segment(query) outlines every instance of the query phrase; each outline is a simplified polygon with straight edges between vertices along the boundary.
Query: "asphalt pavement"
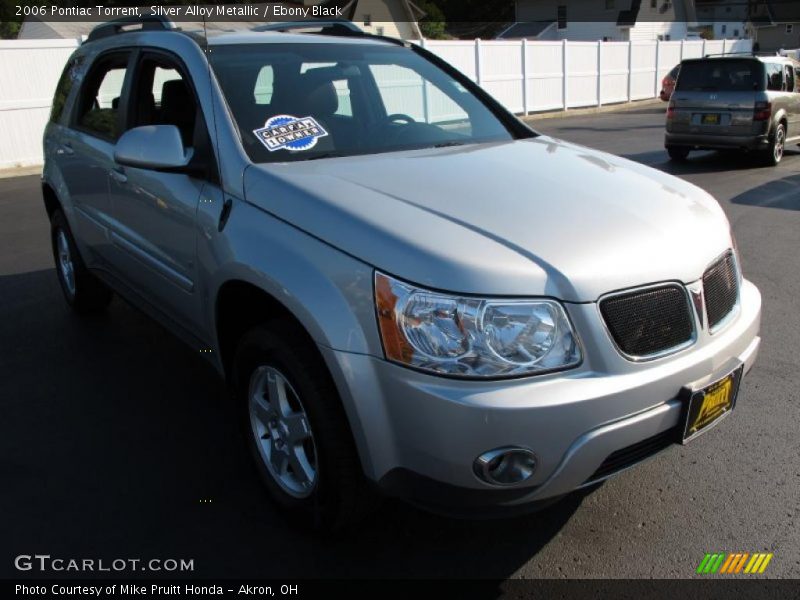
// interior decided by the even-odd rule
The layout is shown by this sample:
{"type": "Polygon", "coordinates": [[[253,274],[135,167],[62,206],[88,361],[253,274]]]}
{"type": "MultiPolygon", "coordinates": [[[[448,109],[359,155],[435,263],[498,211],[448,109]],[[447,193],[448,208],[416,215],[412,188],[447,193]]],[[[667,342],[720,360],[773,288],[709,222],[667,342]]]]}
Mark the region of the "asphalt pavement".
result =
{"type": "Polygon", "coordinates": [[[115,299],[106,315],[86,320],[71,316],[61,298],[50,254],[47,223],[36,176],[0,180],[0,541],[0,578],[24,575],[13,569],[15,555],[41,553],[68,558],[193,558],[195,577],[372,577],[532,578],[588,577],[690,577],[706,552],[774,552],[765,577],[800,577],[800,399],[797,386],[800,353],[800,153],[789,153],[778,168],[756,167],[745,157],[700,152],[681,166],[669,162],[662,146],[663,108],[659,108],[534,121],[542,132],[618,154],[677,175],[706,189],[720,201],[733,224],[746,276],[758,285],[764,297],[763,344],[758,363],[745,381],[733,417],[685,447],[677,446],[610,481],[589,496],[574,496],[541,513],[511,520],[469,521],[443,519],[390,500],[354,534],[339,540],[320,540],[284,525],[259,485],[238,436],[234,413],[214,372],[190,349],[134,309],[115,299]]]}

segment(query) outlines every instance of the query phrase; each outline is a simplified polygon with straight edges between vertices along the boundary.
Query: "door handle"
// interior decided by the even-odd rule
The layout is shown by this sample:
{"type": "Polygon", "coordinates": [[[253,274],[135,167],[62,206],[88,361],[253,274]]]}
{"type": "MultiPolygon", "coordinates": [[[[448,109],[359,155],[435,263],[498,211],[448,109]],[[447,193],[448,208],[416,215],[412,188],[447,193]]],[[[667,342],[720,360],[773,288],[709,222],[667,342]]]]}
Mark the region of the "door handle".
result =
{"type": "Polygon", "coordinates": [[[56,153],[59,155],[68,155],[70,156],[74,154],[74,151],[70,143],[64,143],[57,148],[56,153]]]}
{"type": "Polygon", "coordinates": [[[113,178],[117,183],[123,184],[127,182],[128,180],[127,176],[121,168],[114,168],[109,171],[109,176],[113,178]]]}

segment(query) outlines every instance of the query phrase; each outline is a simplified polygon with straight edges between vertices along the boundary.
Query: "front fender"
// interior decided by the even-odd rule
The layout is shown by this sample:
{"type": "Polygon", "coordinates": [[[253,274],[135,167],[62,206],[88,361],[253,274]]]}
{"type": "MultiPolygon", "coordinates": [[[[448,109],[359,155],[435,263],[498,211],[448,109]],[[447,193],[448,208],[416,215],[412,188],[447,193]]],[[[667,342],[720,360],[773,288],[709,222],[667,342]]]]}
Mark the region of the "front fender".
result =
{"type": "Polygon", "coordinates": [[[215,339],[215,301],[221,287],[227,282],[236,280],[251,284],[269,294],[297,318],[317,344],[341,351],[379,356],[382,351],[376,323],[373,294],[373,271],[372,267],[326,244],[244,201],[235,201],[222,234],[217,231],[216,222],[202,219],[198,248],[199,268],[207,274],[199,279],[206,281],[204,316],[215,339]]]}
{"type": "Polygon", "coordinates": [[[207,272],[203,278],[204,312],[211,338],[219,348],[216,326],[216,299],[224,283],[234,280],[248,283],[269,294],[293,314],[318,345],[337,387],[366,473],[373,474],[374,466],[370,451],[369,431],[374,427],[387,432],[389,416],[370,394],[357,394],[347,385],[348,379],[335,355],[352,356],[382,356],[374,306],[372,267],[328,245],[246,202],[240,200],[235,202],[222,233],[218,232],[216,216],[207,203],[200,207],[198,246],[199,270],[207,272]]]}

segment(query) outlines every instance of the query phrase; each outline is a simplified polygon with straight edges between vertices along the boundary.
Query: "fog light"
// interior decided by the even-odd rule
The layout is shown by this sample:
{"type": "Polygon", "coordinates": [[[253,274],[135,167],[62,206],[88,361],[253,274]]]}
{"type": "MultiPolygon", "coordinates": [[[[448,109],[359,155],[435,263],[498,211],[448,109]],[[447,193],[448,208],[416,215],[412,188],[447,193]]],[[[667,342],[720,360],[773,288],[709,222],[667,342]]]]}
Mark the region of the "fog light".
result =
{"type": "Polygon", "coordinates": [[[489,451],[481,455],[474,461],[473,468],[476,476],[484,482],[494,485],[510,486],[524,482],[531,477],[536,467],[536,457],[533,452],[525,448],[513,447],[505,447],[489,451]]]}

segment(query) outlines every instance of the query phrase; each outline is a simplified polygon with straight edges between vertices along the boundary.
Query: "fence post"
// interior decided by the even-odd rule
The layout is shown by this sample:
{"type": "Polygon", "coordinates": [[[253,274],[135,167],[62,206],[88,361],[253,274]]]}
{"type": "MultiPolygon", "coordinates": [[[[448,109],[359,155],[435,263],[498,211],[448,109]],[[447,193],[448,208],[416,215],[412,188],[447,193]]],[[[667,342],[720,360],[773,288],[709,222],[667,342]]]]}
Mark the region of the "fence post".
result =
{"type": "MultiPolygon", "coordinates": [[[[653,96],[658,98],[659,94],[659,89],[660,79],[659,75],[660,61],[660,49],[661,41],[657,40],[656,46],[655,67],[654,88],[654,92],[653,96]]],[[[680,45],[683,49],[683,40],[680,45]]]]}
{"type": "MultiPolygon", "coordinates": [[[[702,52],[701,56],[704,57],[706,56],[706,40],[707,39],[703,38],[702,43],[702,52]]],[[[723,47],[724,49],[724,45],[723,43],[723,47]]],[[[723,53],[724,55],[724,50],[723,53]]]]}
{"type": "Polygon", "coordinates": [[[723,43],[722,52],[723,55],[727,54],[727,39],[723,39],[723,43]]]}
{"type": "Polygon", "coordinates": [[[522,88],[523,108],[523,112],[526,116],[529,111],[529,104],[527,84],[528,82],[527,48],[527,38],[522,38],[521,50],[522,54],[521,58],[522,74],[522,88]]]}
{"type": "Polygon", "coordinates": [[[602,91],[602,48],[602,41],[598,40],[597,45],[597,105],[598,107],[602,106],[602,99],[601,95],[602,91]]]}
{"type": "Polygon", "coordinates": [[[632,86],[633,72],[632,49],[632,42],[630,39],[628,42],[628,74],[627,99],[629,103],[632,99],[632,86]]]}
{"type": "Polygon", "coordinates": [[[684,46],[685,40],[681,40],[680,51],[680,60],[682,61],[684,57],[684,46]]]}
{"type": "Polygon", "coordinates": [[[563,109],[568,111],[568,56],[567,58],[568,50],[568,42],[565,38],[562,42],[562,91],[563,109]]]}
{"type": "Polygon", "coordinates": [[[481,64],[481,42],[480,38],[475,38],[475,65],[476,83],[480,86],[482,81],[481,64]]]}

